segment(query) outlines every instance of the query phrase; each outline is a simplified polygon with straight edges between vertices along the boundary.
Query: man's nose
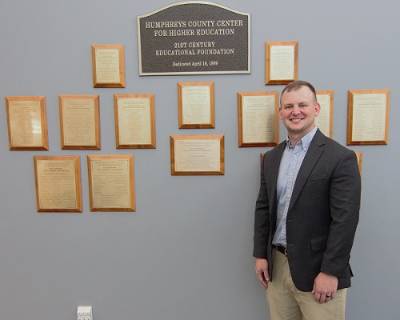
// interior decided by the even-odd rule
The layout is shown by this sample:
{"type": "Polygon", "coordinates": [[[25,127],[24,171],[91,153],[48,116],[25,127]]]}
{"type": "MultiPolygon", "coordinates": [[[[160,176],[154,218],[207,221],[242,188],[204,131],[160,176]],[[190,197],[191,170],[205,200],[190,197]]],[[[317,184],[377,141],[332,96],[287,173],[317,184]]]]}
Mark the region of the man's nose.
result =
{"type": "Polygon", "coordinates": [[[294,105],[292,111],[293,114],[299,114],[301,109],[300,108],[298,105],[294,105]]]}

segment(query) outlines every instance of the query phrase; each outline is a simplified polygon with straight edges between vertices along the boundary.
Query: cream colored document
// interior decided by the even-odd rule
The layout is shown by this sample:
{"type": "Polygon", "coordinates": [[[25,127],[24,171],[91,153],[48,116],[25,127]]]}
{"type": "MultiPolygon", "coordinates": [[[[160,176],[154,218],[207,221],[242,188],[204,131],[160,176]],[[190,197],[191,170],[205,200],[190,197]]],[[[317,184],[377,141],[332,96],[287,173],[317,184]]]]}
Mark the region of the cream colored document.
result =
{"type": "Polygon", "coordinates": [[[182,86],[182,120],[184,124],[209,124],[211,121],[211,107],[210,86],[182,86]]]}
{"type": "Polygon", "coordinates": [[[95,53],[96,77],[97,83],[120,83],[120,70],[119,51],[118,49],[106,48],[96,48],[95,53]]]}
{"type": "Polygon", "coordinates": [[[353,112],[352,135],[352,141],[370,141],[383,140],[385,139],[386,119],[386,94],[354,94],[353,101],[353,112]]]}
{"type": "Polygon", "coordinates": [[[42,129],[41,110],[40,101],[24,101],[14,100],[9,102],[9,110],[10,128],[11,144],[16,146],[25,147],[35,147],[43,145],[42,136],[43,134],[42,129]]]}
{"type": "Polygon", "coordinates": [[[75,160],[37,160],[37,180],[39,205],[40,209],[76,209],[77,205],[77,192],[75,176],[75,160]]]}
{"type": "Polygon", "coordinates": [[[174,148],[175,158],[175,171],[203,172],[212,171],[220,171],[220,141],[215,139],[184,139],[186,140],[176,139],[174,148]]]}
{"type": "Polygon", "coordinates": [[[242,122],[243,136],[242,134],[243,143],[265,143],[275,141],[275,127],[274,122],[276,121],[275,102],[275,96],[243,96],[242,105],[242,116],[243,124],[242,122]]]}

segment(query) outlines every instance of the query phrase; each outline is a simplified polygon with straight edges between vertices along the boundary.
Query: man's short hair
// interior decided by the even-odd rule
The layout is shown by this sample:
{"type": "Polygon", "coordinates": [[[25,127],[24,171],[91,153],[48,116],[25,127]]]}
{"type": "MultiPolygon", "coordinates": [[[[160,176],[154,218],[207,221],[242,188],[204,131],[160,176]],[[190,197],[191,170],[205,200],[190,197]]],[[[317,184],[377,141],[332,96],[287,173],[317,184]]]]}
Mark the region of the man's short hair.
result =
{"type": "Polygon", "coordinates": [[[303,87],[308,87],[313,94],[316,102],[317,101],[316,92],[316,91],[313,85],[310,83],[306,81],[300,80],[296,80],[294,81],[289,83],[282,91],[280,95],[280,106],[282,102],[282,97],[284,93],[298,90],[303,87]]]}

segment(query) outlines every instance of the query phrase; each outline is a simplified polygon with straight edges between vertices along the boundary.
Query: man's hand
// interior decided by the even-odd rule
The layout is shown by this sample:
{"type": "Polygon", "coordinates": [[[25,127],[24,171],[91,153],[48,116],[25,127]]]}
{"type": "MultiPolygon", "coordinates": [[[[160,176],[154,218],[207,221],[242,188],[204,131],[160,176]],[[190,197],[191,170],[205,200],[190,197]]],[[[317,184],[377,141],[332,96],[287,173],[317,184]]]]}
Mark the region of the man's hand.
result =
{"type": "Polygon", "coordinates": [[[324,303],[327,302],[335,297],[337,291],[338,283],[338,278],[332,275],[327,274],[322,272],[320,272],[316,278],[314,280],[314,285],[312,293],[313,294],[316,301],[320,303],[324,303]]]}
{"type": "Polygon", "coordinates": [[[258,278],[259,281],[266,290],[268,286],[268,284],[269,280],[270,281],[268,273],[268,263],[266,259],[256,258],[255,267],[256,274],[258,278]]]}

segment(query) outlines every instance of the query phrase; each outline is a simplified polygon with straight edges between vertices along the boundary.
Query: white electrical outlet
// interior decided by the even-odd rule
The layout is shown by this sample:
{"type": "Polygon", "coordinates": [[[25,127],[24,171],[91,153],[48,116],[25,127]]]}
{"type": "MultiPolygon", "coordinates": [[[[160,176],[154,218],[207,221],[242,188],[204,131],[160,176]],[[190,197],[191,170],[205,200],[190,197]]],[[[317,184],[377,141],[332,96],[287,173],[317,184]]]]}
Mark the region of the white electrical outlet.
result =
{"type": "Polygon", "coordinates": [[[78,306],[77,311],[77,320],[93,320],[92,307],[93,306],[78,306]]]}

